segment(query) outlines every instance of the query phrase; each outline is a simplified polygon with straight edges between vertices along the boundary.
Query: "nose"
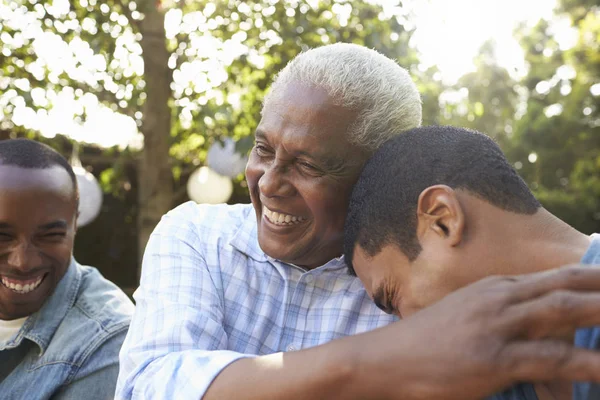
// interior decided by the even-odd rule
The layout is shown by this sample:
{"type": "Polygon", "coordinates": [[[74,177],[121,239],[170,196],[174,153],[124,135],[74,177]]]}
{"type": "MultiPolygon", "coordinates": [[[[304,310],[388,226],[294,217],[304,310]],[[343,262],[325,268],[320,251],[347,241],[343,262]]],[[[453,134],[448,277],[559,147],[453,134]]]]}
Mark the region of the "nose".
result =
{"type": "Polygon", "coordinates": [[[22,272],[26,272],[31,269],[37,266],[41,265],[42,261],[36,248],[31,243],[27,242],[23,242],[16,245],[10,252],[8,256],[8,264],[12,267],[22,272]]]}
{"type": "Polygon", "coordinates": [[[295,195],[295,189],[289,180],[288,173],[288,167],[282,163],[275,161],[265,168],[263,175],[259,178],[258,185],[259,189],[262,195],[266,197],[289,197],[295,195]]]}

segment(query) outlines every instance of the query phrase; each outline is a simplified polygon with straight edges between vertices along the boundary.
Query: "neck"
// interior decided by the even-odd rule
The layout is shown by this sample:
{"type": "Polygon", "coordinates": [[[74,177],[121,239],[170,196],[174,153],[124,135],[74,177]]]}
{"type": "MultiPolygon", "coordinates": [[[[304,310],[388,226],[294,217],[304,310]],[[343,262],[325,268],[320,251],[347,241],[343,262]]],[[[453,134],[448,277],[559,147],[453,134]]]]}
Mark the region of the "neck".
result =
{"type": "Polygon", "coordinates": [[[526,216],[509,213],[508,220],[503,220],[504,237],[510,238],[501,251],[510,258],[510,263],[516,267],[516,273],[523,274],[551,270],[570,264],[578,264],[589,246],[591,241],[590,237],[578,231],[541,207],[534,215],[526,216]]]}

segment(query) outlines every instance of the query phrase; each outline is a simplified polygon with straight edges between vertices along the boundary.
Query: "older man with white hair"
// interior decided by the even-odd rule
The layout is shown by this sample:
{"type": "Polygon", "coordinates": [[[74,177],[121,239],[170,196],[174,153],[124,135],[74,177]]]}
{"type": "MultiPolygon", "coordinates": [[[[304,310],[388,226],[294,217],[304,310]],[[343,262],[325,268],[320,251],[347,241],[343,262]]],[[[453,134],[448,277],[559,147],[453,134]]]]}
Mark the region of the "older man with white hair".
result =
{"type": "MultiPolygon", "coordinates": [[[[467,398],[466,394],[488,394],[517,379],[535,379],[528,375],[511,375],[507,364],[501,368],[490,354],[474,354],[488,348],[486,340],[503,344],[505,330],[475,324],[486,314],[475,308],[457,309],[451,304],[426,316],[399,323],[374,305],[358,279],[350,275],[342,257],[343,228],[350,193],[366,160],[386,139],[421,124],[421,98],[407,71],[379,53],[357,45],[335,44],[303,52],[280,72],[265,103],[246,171],[252,205],[207,205],[186,203],[166,214],[150,238],[144,258],[140,287],[134,295],[138,305],[122,351],[117,399],[351,399],[422,398],[467,398]],[[437,342],[430,340],[432,331],[454,338],[437,342]],[[469,323],[451,325],[446,322],[461,319],[469,323]],[[339,339],[385,326],[391,326],[348,338],[339,339]],[[477,385],[463,385],[477,375],[477,385]]],[[[485,294],[476,305],[492,310],[499,300],[485,294]]],[[[529,352],[526,362],[540,361],[529,352]]]]}

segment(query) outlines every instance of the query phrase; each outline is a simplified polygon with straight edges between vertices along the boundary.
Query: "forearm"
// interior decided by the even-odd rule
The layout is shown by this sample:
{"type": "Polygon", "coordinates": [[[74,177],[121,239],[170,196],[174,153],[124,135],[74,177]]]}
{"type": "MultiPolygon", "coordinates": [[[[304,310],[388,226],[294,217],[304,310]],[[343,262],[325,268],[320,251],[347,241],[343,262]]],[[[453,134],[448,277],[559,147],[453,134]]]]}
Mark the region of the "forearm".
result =
{"type": "Polygon", "coordinates": [[[286,398],[286,400],[323,399],[342,400],[376,398],[366,378],[362,376],[366,371],[361,364],[362,351],[360,347],[366,345],[365,334],[337,340],[324,345],[301,351],[275,354],[253,358],[241,359],[229,365],[215,379],[202,400],[215,400],[227,398],[245,400],[265,400],[286,398]]]}

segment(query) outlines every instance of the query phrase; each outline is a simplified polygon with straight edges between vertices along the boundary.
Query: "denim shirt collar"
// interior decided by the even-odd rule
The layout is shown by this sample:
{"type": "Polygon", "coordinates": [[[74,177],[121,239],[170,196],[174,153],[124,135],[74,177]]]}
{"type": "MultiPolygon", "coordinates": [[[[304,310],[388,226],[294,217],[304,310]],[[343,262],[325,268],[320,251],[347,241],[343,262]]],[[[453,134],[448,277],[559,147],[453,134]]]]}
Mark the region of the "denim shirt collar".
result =
{"type": "Polygon", "coordinates": [[[65,274],[61,279],[51,296],[47,299],[42,308],[28,318],[21,329],[15,337],[4,343],[0,343],[0,350],[18,347],[25,338],[37,344],[40,349],[40,356],[44,354],[54,334],[65,317],[74,304],[78,293],[82,277],[82,273],[73,257],[69,266],[65,274]]]}

